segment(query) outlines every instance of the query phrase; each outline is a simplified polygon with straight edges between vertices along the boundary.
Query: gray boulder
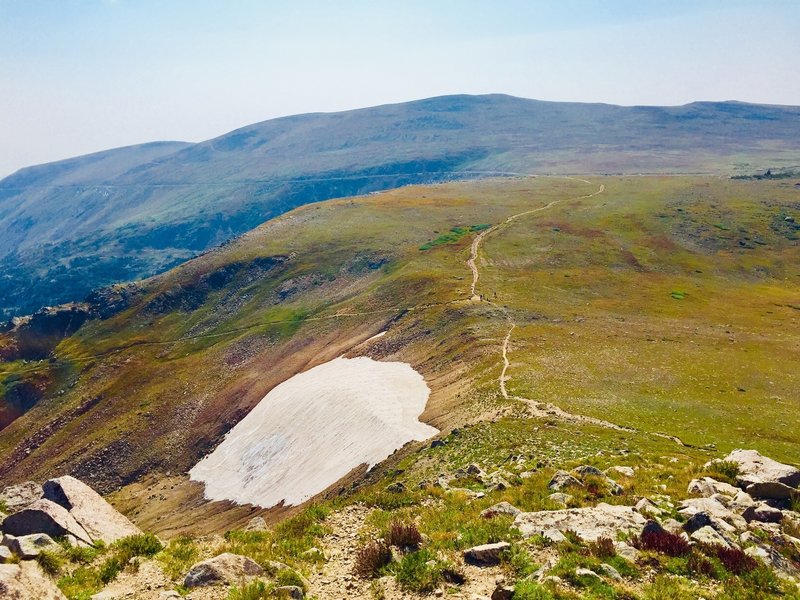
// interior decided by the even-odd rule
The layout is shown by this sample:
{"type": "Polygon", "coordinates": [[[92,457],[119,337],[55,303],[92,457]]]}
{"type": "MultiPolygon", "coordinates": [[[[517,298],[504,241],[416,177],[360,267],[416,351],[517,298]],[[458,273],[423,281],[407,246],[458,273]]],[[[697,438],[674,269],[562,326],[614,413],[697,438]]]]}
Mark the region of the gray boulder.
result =
{"type": "Polygon", "coordinates": [[[702,477],[690,481],[687,491],[688,494],[697,495],[705,497],[710,497],[716,494],[724,494],[732,497],[736,495],[739,489],[729,484],[718,481],[710,477],[702,477]]]}
{"type": "Polygon", "coordinates": [[[0,597],[4,600],[66,600],[66,598],[53,581],[43,573],[36,562],[27,561],[19,564],[0,564],[0,597]]]}
{"type": "Polygon", "coordinates": [[[750,506],[744,511],[742,515],[748,523],[752,521],[756,521],[764,523],[777,523],[781,522],[783,515],[782,511],[772,507],[765,503],[761,502],[750,506]]]}
{"type": "Polygon", "coordinates": [[[567,472],[559,469],[553,476],[548,484],[548,489],[555,491],[560,491],[572,487],[583,487],[582,483],[576,478],[567,472]]]}
{"type": "Polygon", "coordinates": [[[23,559],[32,559],[39,555],[42,551],[60,551],[61,547],[49,535],[41,533],[18,536],[4,536],[2,543],[6,547],[14,554],[23,559]]]}
{"type": "Polygon", "coordinates": [[[499,515],[508,515],[516,517],[521,511],[517,508],[507,502],[503,501],[488,508],[481,512],[481,516],[484,518],[493,518],[499,515]]]}
{"type": "Polygon", "coordinates": [[[8,516],[3,523],[3,531],[14,536],[21,536],[36,533],[45,533],[53,537],[62,537],[68,535],[72,535],[80,541],[88,544],[92,544],[92,538],[65,508],[47,499],[40,499],[21,510],[8,516]]]}
{"type": "Polygon", "coordinates": [[[482,566],[494,565],[499,564],[501,553],[510,549],[512,544],[506,542],[497,542],[499,543],[486,544],[473,547],[464,551],[463,555],[466,562],[477,565],[482,566]]]}
{"type": "Polygon", "coordinates": [[[64,476],[49,480],[43,485],[44,497],[49,500],[65,508],[90,536],[92,541],[102,540],[105,544],[110,544],[122,538],[133,535],[142,534],[141,530],[115,509],[93,489],[74,477],[64,476]]]}
{"type": "Polygon", "coordinates": [[[794,488],[800,486],[800,470],[792,466],[780,463],[762,455],[754,450],[737,449],[730,453],[724,460],[736,463],[739,467],[738,482],[744,488],[754,483],[778,482],[794,488]]]}
{"type": "Polygon", "coordinates": [[[756,482],[746,486],[746,491],[752,498],[779,500],[788,500],[794,495],[799,494],[798,490],[780,482],[756,482]]]}
{"type": "Polygon", "coordinates": [[[260,516],[256,516],[251,519],[247,524],[244,529],[246,531],[268,531],[268,527],[266,522],[264,518],[260,516]]]}
{"type": "Polygon", "coordinates": [[[710,526],[705,526],[693,532],[690,537],[694,541],[703,544],[721,546],[727,548],[732,548],[731,544],[718,532],[710,526]]]}
{"type": "Polygon", "coordinates": [[[549,499],[554,502],[561,504],[565,507],[573,500],[573,496],[562,492],[556,492],[549,495],[549,499]]]}
{"type": "Polygon", "coordinates": [[[23,483],[6,487],[0,494],[0,503],[4,503],[7,508],[9,513],[14,513],[41,498],[43,494],[42,486],[32,481],[28,481],[23,483]]]}
{"type": "Polygon", "coordinates": [[[615,506],[601,503],[594,507],[548,511],[539,511],[519,514],[514,521],[514,525],[521,533],[524,538],[528,538],[534,535],[542,535],[547,531],[553,529],[563,532],[567,530],[572,530],[585,541],[594,541],[601,537],[617,539],[617,533],[624,532],[638,535],[647,520],[630,506],[615,506]]]}
{"type": "Polygon", "coordinates": [[[210,585],[217,583],[233,584],[246,577],[264,574],[264,569],[251,559],[247,557],[230,553],[224,553],[193,565],[184,579],[184,586],[188,588],[210,585]]]}
{"type": "Polygon", "coordinates": [[[593,466],[587,465],[582,465],[573,470],[581,477],[592,476],[605,477],[604,473],[599,469],[593,466]]]}
{"type": "Polygon", "coordinates": [[[303,600],[304,596],[304,593],[301,587],[295,586],[280,586],[275,589],[278,598],[288,598],[292,600],[303,600]]]}
{"type": "Polygon", "coordinates": [[[632,467],[624,466],[613,466],[607,469],[606,473],[610,475],[609,472],[629,478],[633,478],[635,475],[635,471],[632,467]]]}

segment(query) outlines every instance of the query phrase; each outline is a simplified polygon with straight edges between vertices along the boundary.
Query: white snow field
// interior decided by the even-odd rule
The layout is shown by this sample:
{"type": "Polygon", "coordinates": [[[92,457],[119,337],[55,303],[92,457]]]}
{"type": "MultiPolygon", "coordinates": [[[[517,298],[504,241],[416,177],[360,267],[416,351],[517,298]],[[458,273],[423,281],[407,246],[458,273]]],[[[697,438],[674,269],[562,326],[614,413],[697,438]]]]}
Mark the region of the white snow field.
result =
{"type": "Polygon", "coordinates": [[[245,418],[230,430],[219,446],[191,469],[189,478],[205,483],[205,494],[208,499],[249,503],[267,508],[283,502],[288,505],[299,504],[327,488],[360,464],[374,465],[411,440],[425,440],[439,431],[417,420],[425,407],[430,391],[422,376],[405,362],[379,362],[366,357],[349,359],[341,357],[296,375],[272,389],[245,418]]]}

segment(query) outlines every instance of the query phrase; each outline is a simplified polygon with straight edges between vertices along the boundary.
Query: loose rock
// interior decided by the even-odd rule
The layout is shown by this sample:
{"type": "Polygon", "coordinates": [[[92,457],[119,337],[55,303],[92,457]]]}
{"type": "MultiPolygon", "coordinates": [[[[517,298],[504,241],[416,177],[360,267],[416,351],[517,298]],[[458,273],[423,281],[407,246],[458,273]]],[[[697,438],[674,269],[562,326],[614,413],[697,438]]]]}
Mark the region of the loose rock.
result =
{"type": "Polygon", "coordinates": [[[473,547],[464,551],[464,559],[468,562],[480,566],[497,565],[500,561],[500,554],[511,547],[510,543],[506,542],[497,542],[499,543],[486,544],[473,547]]]}
{"type": "Polygon", "coordinates": [[[42,498],[43,493],[42,486],[32,481],[28,481],[23,483],[6,487],[0,494],[0,502],[4,503],[7,508],[9,513],[13,513],[42,498]]]}
{"type": "Polygon", "coordinates": [[[736,463],[739,467],[738,483],[745,488],[754,483],[778,482],[794,488],[800,486],[800,470],[792,466],[780,463],[762,455],[754,450],[737,449],[730,453],[724,460],[736,463]]]}
{"type": "Polygon", "coordinates": [[[503,501],[488,508],[481,512],[481,516],[484,518],[492,518],[500,514],[510,515],[515,517],[522,512],[517,508],[507,502],[503,501]]]}
{"type": "Polygon", "coordinates": [[[585,541],[594,541],[600,537],[616,538],[618,532],[638,533],[646,522],[645,518],[629,506],[615,506],[601,503],[594,507],[549,511],[542,511],[519,514],[516,518],[514,524],[520,531],[525,539],[534,535],[542,535],[546,530],[555,529],[561,531],[572,530],[585,541]]]}
{"type": "Polygon", "coordinates": [[[43,550],[56,551],[60,550],[60,546],[47,534],[32,534],[17,537],[13,536],[6,536],[3,540],[3,545],[8,547],[13,553],[23,559],[32,559],[39,555],[43,550]]]}
{"type": "Polygon", "coordinates": [[[0,590],[3,600],[66,600],[66,598],[51,579],[42,572],[37,563],[30,561],[17,564],[0,564],[0,590]]]}
{"type": "Polygon", "coordinates": [[[555,491],[559,491],[571,487],[583,487],[583,484],[575,477],[563,470],[559,470],[554,475],[548,484],[548,488],[555,491]]]}
{"type": "Polygon", "coordinates": [[[230,553],[224,553],[215,557],[193,565],[184,579],[184,586],[188,588],[209,585],[219,582],[230,584],[237,582],[243,577],[261,575],[265,570],[251,559],[247,557],[230,553]]]}

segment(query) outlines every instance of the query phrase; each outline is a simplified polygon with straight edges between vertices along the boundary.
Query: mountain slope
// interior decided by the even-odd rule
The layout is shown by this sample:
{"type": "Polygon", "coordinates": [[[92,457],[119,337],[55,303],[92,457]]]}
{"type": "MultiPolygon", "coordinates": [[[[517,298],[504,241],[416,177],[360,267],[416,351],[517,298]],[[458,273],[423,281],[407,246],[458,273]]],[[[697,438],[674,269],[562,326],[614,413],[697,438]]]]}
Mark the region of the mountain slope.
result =
{"type": "MultiPolygon", "coordinates": [[[[115,290],[116,307],[83,323],[62,341],[50,341],[52,352],[26,360],[10,355],[0,366],[0,388],[6,401],[24,386],[40,390],[31,408],[0,432],[0,484],[70,472],[106,492],[119,489],[146,525],[177,532],[187,520],[180,510],[208,511],[210,527],[222,529],[253,509],[202,502],[202,489],[183,475],[273,388],[297,373],[342,355],[407,362],[424,376],[432,392],[421,420],[443,431],[496,418],[523,414],[608,431],[610,440],[674,436],[696,448],[755,447],[782,461],[798,453],[798,307],[800,303],[800,192],[793,181],[734,181],[708,177],[593,177],[587,180],[564,178],[520,178],[416,187],[302,207],[271,221],[227,245],[140,284],[115,290]],[[478,234],[476,295],[467,260],[478,234]],[[172,490],[163,502],[152,501],[155,486],[172,490]]],[[[527,424],[511,446],[533,443],[527,424]]],[[[2,349],[12,331],[0,335],[2,349]]]]}
{"type": "Polygon", "coordinates": [[[97,287],[158,273],[296,206],[311,202],[400,186],[501,172],[726,172],[800,164],[800,108],[729,103],[695,103],[680,107],[622,107],[609,105],[544,102],[491,94],[487,96],[450,96],[339,113],[299,115],[258,123],[197,145],[155,144],[118,150],[23,170],[0,182],[0,316],[27,314],[45,305],[78,300],[97,287]]]}

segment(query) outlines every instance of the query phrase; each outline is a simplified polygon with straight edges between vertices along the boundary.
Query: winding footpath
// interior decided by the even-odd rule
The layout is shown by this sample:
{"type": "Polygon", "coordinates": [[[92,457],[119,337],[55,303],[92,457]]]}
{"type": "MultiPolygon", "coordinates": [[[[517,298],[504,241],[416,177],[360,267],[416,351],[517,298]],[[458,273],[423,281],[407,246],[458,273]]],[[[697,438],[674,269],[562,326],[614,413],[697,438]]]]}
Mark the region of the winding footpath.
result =
{"type": "MultiPolygon", "coordinates": [[[[542,417],[554,417],[566,422],[586,424],[587,423],[616,430],[634,432],[634,429],[622,426],[597,418],[569,413],[550,403],[545,403],[517,396],[511,396],[507,390],[506,383],[509,378],[507,374],[510,366],[510,361],[508,357],[511,337],[516,325],[508,309],[486,299],[487,303],[503,310],[509,325],[508,331],[503,341],[501,350],[503,365],[499,380],[499,387],[502,397],[507,400],[515,400],[527,404],[531,413],[535,416],[542,417]]],[[[481,245],[487,236],[512,223],[521,217],[545,211],[560,203],[571,200],[579,200],[588,199],[605,192],[605,185],[601,184],[596,192],[585,195],[555,200],[543,206],[515,214],[510,216],[500,223],[478,234],[472,242],[470,256],[467,263],[472,273],[472,281],[470,289],[470,298],[474,301],[480,301],[481,297],[477,293],[477,286],[480,274],[477,264],[477,260],[481,245]]],[[[588,184],[592,183],[586,180],[567,177],[588,184]]]]}

